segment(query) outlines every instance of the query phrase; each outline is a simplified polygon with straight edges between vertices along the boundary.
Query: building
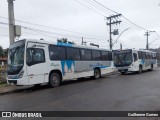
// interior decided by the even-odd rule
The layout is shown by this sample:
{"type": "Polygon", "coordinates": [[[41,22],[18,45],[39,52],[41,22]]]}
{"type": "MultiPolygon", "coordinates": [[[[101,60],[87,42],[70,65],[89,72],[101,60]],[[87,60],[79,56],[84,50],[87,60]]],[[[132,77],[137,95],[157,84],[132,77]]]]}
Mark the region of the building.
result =
{"type": "Polygon", "coordinates": [[[7,65],[7,57],[0,57],[0,66],[4,67],[5,66],[7,65]]]}

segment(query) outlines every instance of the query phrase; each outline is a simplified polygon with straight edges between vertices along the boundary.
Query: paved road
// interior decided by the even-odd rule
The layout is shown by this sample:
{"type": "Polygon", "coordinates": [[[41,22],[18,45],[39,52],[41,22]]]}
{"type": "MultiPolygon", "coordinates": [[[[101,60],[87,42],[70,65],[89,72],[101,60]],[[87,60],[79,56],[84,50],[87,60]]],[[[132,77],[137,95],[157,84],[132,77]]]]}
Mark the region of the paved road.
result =
{"type": "Polygon", "coordinates": [[[98,80],[92,80],[88,79],[75,81],[71,81],[63,83],[61,87],[55,88],[49,88],[46,86],[37,89],[33,88],[15,92],[15,93],[0,96],[0,111],[29,111],[33,110],[34,111],[73,111],[91,111],[95,110],[100,111],[119,111],[117,110],[124,111],[145,111],[149,111],[153,110],[160,111],[160,68],[156,69],[156,70],[148,72],[148,71],[141,74],[137,74],[117,75],[111,75],[107,77],[104,77],[98,80]]]}

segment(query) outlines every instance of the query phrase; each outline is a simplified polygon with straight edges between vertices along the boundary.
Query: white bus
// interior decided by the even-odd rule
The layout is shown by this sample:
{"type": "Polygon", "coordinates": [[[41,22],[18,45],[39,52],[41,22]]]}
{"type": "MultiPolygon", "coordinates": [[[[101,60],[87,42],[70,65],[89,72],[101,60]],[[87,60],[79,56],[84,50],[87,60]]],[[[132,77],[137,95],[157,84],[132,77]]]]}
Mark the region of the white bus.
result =
{"type": "Polygon", "coordinates": [[[125,50],[115,50],[114,53],[114,63],[116,68],[117,66],[118,71],[122,73],[120,74],[124,74],[128,72],[134,72],[139,71],[137,72],[142,73],[143,70],[153,70],[156,66],[157,68],[157,63],[156,52],[154,52],[147,50],[139,50],[131,49],[127,49],[125,50]]]}
{"type": "Polygon", "coordinates": [[[52,87],[56,87],[60,85],[60,83],[66,80],[71,80],[79,78],[92,76],[96,79],[100,78],[100,76],[114,71],[114,66],[112,58],[112,51],[108,50],[90,47],[84,46],[77,46],[72,44],[56,43],[56,44],[42,40],[21,40],[19,41],[14,43],[10,45],[9,50],[8,57],[8,61],[7,80],[8,84],[21,85],[34,85],[45,84],[50,83],[48,84],[52,87]]]}

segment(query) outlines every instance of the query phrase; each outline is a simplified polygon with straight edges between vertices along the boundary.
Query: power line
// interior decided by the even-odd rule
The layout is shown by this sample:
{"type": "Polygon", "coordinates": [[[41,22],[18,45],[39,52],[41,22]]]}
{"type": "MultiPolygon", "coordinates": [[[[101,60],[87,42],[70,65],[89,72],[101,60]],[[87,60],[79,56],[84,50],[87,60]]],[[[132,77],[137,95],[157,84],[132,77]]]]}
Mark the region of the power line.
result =
{"type": "Polygon", "coordinates": [[[155,31],[156,34],[159,38],[160,40],[160,35],[156,32],[155,31]]]}
{"type": "Polygon", "coordinates": [[[83,4],[80,2],[76,0],[73,0],[76,2],[89,9],[100,15],[104,17],[106,17],[106,16],[98,12],[84,4],[83,4]]]}
{"type": "MultiPolygon", "coordinates": [[[[20,20],[15,20],[15,21],[28,24],[41,27],[53,29],[61,31],[70,32],[71,33],[80,34],[86,36],[92,36],[100,38],[105,38],[105,37],[93,35],[84,33],[77,32],[69,30],[67,30],[59,28],[52,27],[44,25],[38,24],[33,23],[20,20]]],[[[10,19],[5,17],[0,16],[0,18],[6,19],[10,19]]],[[[4,23],[7,24],[8,26],[8,23],[4,23]]],[[[0,23],[2,23],[1,21],[0,23]]]]}
{"type": "Polygon", "coordinates": [[[5,29],[9,29],[5,27],[0,27],[0,28],[5,29]]]}
{"type": "Polygon", "coordinates": [[[154,40],[148,44],[150,45],[154,42],[160,39],[156,39],[154,40]]]}
{"type": "Polygon", "coordinates": [[[110,15],[110,14],[106,12],[106,11],[101,9],[100,7],[95,5],[93,2],[94,1],[88,0],[90,1],[86,0],[83,0],[85,1],[96,8],[100,11],[105,13],[106,14],[110,15]]]}
{"type": "MultiPolygon", "coordinates": [[[[141,29],[146,30],[148,30],[138,25],[127,18],[123,15],[121,16],[129,22],[141,29]]],[[[92,0],[95,2],[108,10],[109,10],[117,14],[119,14],[119,13],[111,9],[100,3],[95,0],[92,0]]]]}
{"type": "Polygon", "coordinates": [[[94,2],[100,5],[108,10],[117,14],[119,14],[119,13],[113,10],[112,10],[109,8],[100,3],[95,0],[93,0],[94,2]]]}
{"type": "Polygon", "coordinates": [[[60,35],[65,36],[76,38],[80,38],[82,37],[73,36],[62,34],[48,31],[37,29],[29,27],[21,26],[25,29],[27,29],[32,31],[45,33],[52,34],[60,35]]]}
{"type": "MultiPolygon", "coordinates": [[[[34,28],[23,26],[22,27],[22,28],[30,30],[36,32],[46,33],[51,34],[60,35],[69,37],[74,38],[83,38],[80,36],[75,36],[63,34],[54,32],[47,31],[34,28]]],[[[107,39],[95,38],[90,38],[86,37],[85,39],[92,39],[101,40],[105,40],[107,39]]]]}
{"type": "Polygon", "coordinates": [[[8,23],[0,22],[0,24],[5,25],[10,25],[8,23]]]}
{"type": "MultiPolygon", "coordinates": [[[[83,38],[80,36],[75,36],[64,34],[53,32],[42,30],[38,29],[25,26],[20,26],[24,29],[27,29],[31,31],[44,33],[53,34],[59,35],[66,36],[74,38],[83,38]]],[[[94,38],[92,37],[88,38],[90,37],[85,37],[85,39],[90,39],[101,40],[105,40],[108,38],[94,38]]],[[[0,24],[7,25],[8,25],[8,23],[0,22],[0,24]]]]}
{"type": "Polygon", "coordinates": [[[146,31],[148,30],[136,24],[127,18],[123,15],[122,16],[123,18],[127,20],[127,21],[131,23],[137,27],[146,31]]]}
{"type": "Polygon", "coordinates": [[[47,35],[45,34],[37,31],[36,33],[30,33],[25,31],[25,33],[33,35],[40,35],[38,34],[51,38],[58,38],[53,36],[47,35]]]}

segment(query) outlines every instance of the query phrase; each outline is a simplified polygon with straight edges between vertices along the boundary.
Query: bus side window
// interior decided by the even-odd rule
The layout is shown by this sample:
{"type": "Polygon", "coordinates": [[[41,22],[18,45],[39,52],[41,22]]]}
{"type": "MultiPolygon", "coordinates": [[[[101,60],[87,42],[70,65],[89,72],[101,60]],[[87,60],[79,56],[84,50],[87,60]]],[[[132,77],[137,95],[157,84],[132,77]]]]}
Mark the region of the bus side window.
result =
{"type": "Polygon", "coordinates": [[[142,54],[142,59],[146,59],[146,55],[143,51],[142,54]]]}
{"type": "Polygon", "coordinates": [[[68,47],[66,48],[67,52],[67,60],[80,60],[80,50],[78,48],[74,48],[68,47]]]}
{"type": "Polygon", "coordinates": [[[156,59],[154,57],[154,53],[152,53],[152,59],[156,59]]]}
{"type": "Polygon", "coordinates": [[[157,54],[155,53],[153,53],[153,59],[157,59],[157,54]]]}
{"type": "Polygon", "coordinates": [[[101,51],[102,56],[102,60],[110,61],[109,60],[109,52],[105,51],[101,51]]]}
{"type": "Polygon", "coordinates": [[[45,61],[45,57],[44,50],[43,49],[35,48],[28,48],[27,50],[26,59],[27,65],[30,66],[35,64],[44,63],[45,61]]]}
{"type": "Polygon", "coordinates": [[[141,59],[144,58],[142,56],[142,52],[138,52],[138,56],[140,60],[141,59]]]}
{"type": "Polygon", "coordinates": [[[83,49],[81,49],[81,60],[91,61],[92,59],[92,57],[91,50],[83,49]]]}
{"type": "Polygon", "coordinates": [[[134,58],[134,62],[138,60],[137,54],[135,53],[133,53],[134,58]]]}
{"type": "Polygon", "coordinates": [[[96,50],[92,50],[92,59],[95,60],[101,60],[101,55],[100,51],[96,50]]]}
{"type": "Polygon", "coordinates": [[[109,61],[112,61],[113,59],[112,52],[109,52],[108,56],[109,54],[108,58],[109,56],[109,61]]]}
{"type": "Polygon", "coordinates": [[[66,52],[64,47],[59,46],[49,45],[49,56],[51,61],[58,60],[65,60],[66,58],[66,52]]]}

